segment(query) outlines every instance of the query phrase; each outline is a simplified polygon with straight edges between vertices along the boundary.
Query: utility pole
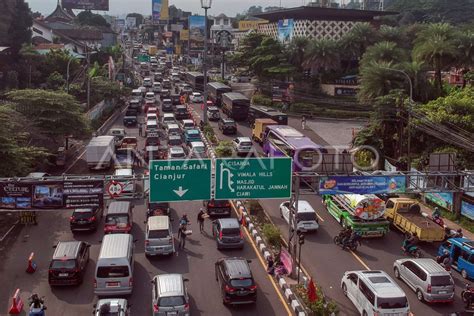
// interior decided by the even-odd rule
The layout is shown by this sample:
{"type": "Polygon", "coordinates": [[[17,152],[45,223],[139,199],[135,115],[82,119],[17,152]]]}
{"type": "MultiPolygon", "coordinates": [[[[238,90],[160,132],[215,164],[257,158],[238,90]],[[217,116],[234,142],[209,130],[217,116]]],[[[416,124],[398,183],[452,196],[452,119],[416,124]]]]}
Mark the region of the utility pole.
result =
{"type": "Polygon", "coordinates": [[[207,21],[208,17],[207,12],[208,10],[211,6],[211,1],[209,1],[206,5],[205,1],[201,0],[202,8],[204,8],[205,12],[204,33],[204,40],[203,63],[203,89],[203,101],[204,105],[203,110],[203,120],[204,124],[208,124],[207,109],[207,99],[208,95],[207,86],[207,67],[208,33],[208,25],[207,21]]]}
{"type": "Polygon", "coordinates": [[[86,46],[86,50],[87,66],[86,76],[87,78],[87,110],[91,109],[90,108],[90,88],[91,80],[89,72],[90,70],[90,55],[87,44],[86,46]]]}
{"type": "Polygon", "coordinates": [[[288,252],[290,253],[292,260],[292,267],[293,267],[292,271],[289,271],[290,275],[294,277],[296,273],[297,260],[296,262],[298,240],[295,238],[295,234],[297,231],[297,222],[295,217],[297,213],[298,207],[299,196],[300,182],[300,178],[295,176],[294,192],[292,195],[292,199],[290,199],[289,212],[289,219],[288,248],[288,252]]]}

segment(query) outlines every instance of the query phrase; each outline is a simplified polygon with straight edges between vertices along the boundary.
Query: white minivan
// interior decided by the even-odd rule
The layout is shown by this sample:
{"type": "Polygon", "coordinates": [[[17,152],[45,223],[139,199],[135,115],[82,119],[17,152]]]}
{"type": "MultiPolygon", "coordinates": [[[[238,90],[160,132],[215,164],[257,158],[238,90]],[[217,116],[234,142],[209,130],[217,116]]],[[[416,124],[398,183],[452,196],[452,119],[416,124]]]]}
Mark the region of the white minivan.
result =
{"type": "Polygon", "coordinates": [[[104,235],[96,267],[94,283],[94,293],[99,296],[103,296],[128,295],[132,293],[133,285],[133,272],[134,268],[133,247],[133,236],[130,234],[111,234],[104,235]]]}
{"type": "MultiPolygon", "coordinates": [[[[316,231],[319,227],[319,221],[316,212],[310,204],[310,203],[304,200],[299,200],[297,205],[298,209],[296,214],[297,230],[301,232],[309,232],[316,231]]],[[[290,217],[290,201],[285,201],[280,206],[280,214],[283,219],[289,224],[290,217]]],[[[291,221],[295,220],[294,216],[291,221]]]]}
{"type": "Polygon", "coordinates": [[[134,99],[139,100],[141,102],[143,99],[143,95],[141,90],[139,89],[134,89],[133,91],[132,89],[131,98],[134,99]]]}
{"type": "Polygon", "coordinates": [[[348,271],[344,273],[341,282],[341,287],[344,294],[350,299],[361,315],[366,316],[376,316],[393,315],[408,316],[410,312],[409,302],[404,292],[390,277],[386,272],[374,270],[364,270],[360,271],[348,271]]]}

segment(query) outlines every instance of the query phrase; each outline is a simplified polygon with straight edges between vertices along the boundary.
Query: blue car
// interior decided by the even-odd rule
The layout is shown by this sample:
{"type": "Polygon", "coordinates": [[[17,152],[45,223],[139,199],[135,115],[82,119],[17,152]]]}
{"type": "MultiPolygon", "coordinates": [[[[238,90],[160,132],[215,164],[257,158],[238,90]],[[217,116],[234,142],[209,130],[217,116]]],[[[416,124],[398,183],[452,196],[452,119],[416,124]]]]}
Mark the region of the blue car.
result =
{"type": "Polygon", "coordinates": [[[200,133],[201,132],[197,129],[186,129],[184,133],[184,139],[186,143],[186,144],[190,144],[192,142],[198,141],[202,141],[200,133]]]}
{"type": "Polygon", "coordinates": [[[451,267],[461,273],[462,277],[466,279],[474,279],[474,241],[470,240],[466,238],[451,238],[441,244],[438,250],[438,256],[442,256],[447,250],[451,261],[451,267]]]}

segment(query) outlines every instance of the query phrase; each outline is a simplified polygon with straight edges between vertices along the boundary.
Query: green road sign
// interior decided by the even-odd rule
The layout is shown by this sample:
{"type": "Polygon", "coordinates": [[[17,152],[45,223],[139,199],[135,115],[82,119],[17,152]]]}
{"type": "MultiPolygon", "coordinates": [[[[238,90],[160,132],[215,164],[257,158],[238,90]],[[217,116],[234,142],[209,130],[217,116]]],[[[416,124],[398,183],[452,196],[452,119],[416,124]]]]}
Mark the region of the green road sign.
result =
{"type": "Polygon", "coordinates": [[[138,57],[138,61],[141,62],[150,62],[150,56],[148,55],[139,55],[138,57]]]}
{"type": "Polygon", "coordinates": [[[291,196],[292,170],[292,162],[291,158],[255,158],[227,159],[216,159],[216,176],[215,199],[238,199],[240,198],[249,199],[288,198],[291,196]]]}
{"type": "Polygon", "coordinates": [[[211,193],[211,159],[191,159],[189,160],[155,160],[150,162],[150,192],[149,196],[150,202],[169,202],[199,200],[209,200],[211,193]]]}

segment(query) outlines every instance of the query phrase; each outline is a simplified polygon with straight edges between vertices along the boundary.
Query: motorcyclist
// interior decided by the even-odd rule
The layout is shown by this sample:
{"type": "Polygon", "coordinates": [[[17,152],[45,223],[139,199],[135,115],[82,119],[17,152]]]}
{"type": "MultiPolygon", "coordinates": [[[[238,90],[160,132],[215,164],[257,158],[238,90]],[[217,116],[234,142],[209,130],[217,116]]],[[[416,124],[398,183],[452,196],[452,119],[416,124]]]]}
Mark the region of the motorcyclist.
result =
{"type": "Polygon", "coordinates": [[[466,309],[470,309],[474,301],[474,289],[470,284],[466,284],[465,286],[465,290],[462,293],[462,298],[466,305],[465,306],[466,309]]]}
{"type": "Polygon", "coordinates": [[[346,245],[351,237],[353,232],[352,228],[350,227],[346,227],[348,228],[344,228],[340,233],[341,237],[341,241],[342,245],[346,245]]]}
{"type": "Polygon", "coordinates": [[[357,231],[352,231],[352,232],[349,236],[349,238],[346,238],[343,244],[344,247],[351,244],[352,243],[358,242],[360,240],[361,236],[357,231]]]}
{"type": "Polygon", "coordinates": [[[31,316],[34,315],[39,315],[37,316],[44,315],[45,306],[44,305],[44,301],[35,293],[31,295],[29,299],[30,307],[29,305],[30,309],[29,315],[31,316]]]}
{"type": "Polygon", "coordinates": [[[441,217],[441,212],[439,208],[437,207],[435,207],[433,212],[432,215],[433,219],[435,219],[441,217]]]}
{"type": "Polygon", "coordinates": [[[412,233],[407,233],[403,242],[403,247],[404,251],[409,252],[410,248],[416,244],[417,242],[417,235],[416,233],[410,234],[412,233]]]}
{"type": "Polygon", "coordinates": [[[453,237],[456,238],[461,238],[463,237],[463,233],[461,228],[457,229],[453,237]]]}

